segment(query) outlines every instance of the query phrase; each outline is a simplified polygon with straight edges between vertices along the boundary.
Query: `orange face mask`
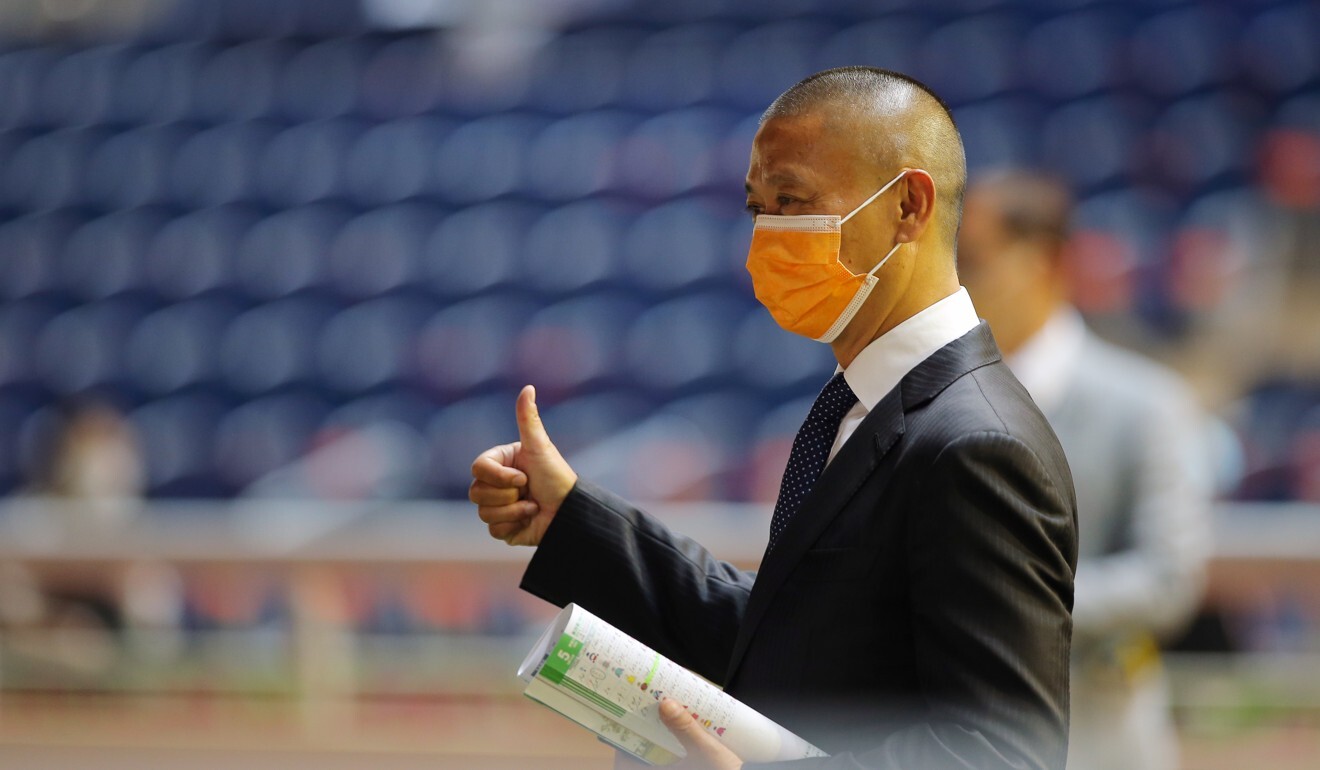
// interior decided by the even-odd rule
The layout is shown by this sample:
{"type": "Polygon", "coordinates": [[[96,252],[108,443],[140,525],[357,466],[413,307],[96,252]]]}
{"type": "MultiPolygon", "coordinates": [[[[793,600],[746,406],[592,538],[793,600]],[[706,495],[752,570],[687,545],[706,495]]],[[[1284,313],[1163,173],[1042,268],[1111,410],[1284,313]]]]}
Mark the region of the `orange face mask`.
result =
{"type": "Polygon", "coordinates": [[[903,171],[847,215],[757,215],[747,263],[757,299],[767,308],[780,326],[786,330],[825,343],[834,341],[856,314],[878,281],[875,274],[900,247],[897,243],[876,266],[863,275],[855,275],[840,262],[841,226],[906,175],[903,171]]]}

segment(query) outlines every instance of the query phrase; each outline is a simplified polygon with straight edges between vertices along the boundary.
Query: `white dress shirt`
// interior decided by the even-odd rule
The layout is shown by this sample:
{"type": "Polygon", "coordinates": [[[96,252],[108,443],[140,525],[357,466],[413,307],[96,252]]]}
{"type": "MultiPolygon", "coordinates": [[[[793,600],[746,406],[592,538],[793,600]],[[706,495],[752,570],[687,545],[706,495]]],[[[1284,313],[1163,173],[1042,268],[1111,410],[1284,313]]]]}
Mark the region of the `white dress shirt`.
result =
{"type": "Polygon", "coordinates": [[[835,368],[844,372],[845,379],[859,401],[845,416],[841,423],[829,456],[830,461],[869,413],[912,369],[941,348],[975,328],[979,320],[969,295],[961,286],[958,291],[922,310],[879,337],[864,348],[846,369],[835,368]]]}

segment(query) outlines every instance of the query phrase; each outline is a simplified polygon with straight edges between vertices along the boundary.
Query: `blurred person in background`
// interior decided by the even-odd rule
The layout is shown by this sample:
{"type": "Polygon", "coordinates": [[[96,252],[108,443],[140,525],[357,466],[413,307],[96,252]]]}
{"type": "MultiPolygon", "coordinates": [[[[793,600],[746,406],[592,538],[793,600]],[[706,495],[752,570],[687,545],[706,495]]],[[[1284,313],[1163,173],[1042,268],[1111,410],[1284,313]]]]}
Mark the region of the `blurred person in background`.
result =
{"type": "Polygon", "coordinates": [[[1075,587],[1070,770],[1171,770],[1178,766],[1176,735],[1169,716],[1168,687],[1160,667],[1157,640],[1180,629],[1198,607],[1210,542],[1210,467],[1204,422],[1192,393],[1175,373],[1150,360],[1106,343],[1089,330],[1069,300],[1066,254],[1073,204],[1068,188],[1051,177],[1030,171],[1006,170],[973,180],[968,190],[958,250],[959,274],[1011,367],[1055,428],[1073,473],[1078,501],[1079,555],[1075,587]]]}
{"type": "MultiPolygon", "coordinates": [[[[148,652],[174,654],[179,644],[177,625],[182,613],[182,586],[173,568],[143,560],[112,569],[109,575],[104,567],[67,565],[33,575],[16,564],[6,567],[6,589],[24,597],[22,614],[12,613],[9,626],[31,632],[15,637],[21,651],[87,674],[103,674],[113,666],[124,634],[142,632],[138,640],[148,652]]],[[[39,425],[34,439],[33,480],[18,497],[20,515],[40,518],[24,525],[52,532],[62,540],[76,542],[123,536],[140,510],[146,477],[138,436],[129,421],[110,402],[82,398],[64,404],[39,425]]]]}
{"type": "MultiPolygon", "coordinates": [[[[1006,367],[955,273],[954,252],[966,170],[961,139],[946,106],[922,84],[886,69],[852,67],[812,75],[779,97],[766,112],[754,140],[746,183],[748,211],[757,216],[748,262],[757,296],[784,329],[830,344],[839,365],[799,430],[783,479],[760,572],[739,571],[611,493],[578,477],[551,442],[528,386],[516,404],[521,442],[493,448],[476,458],[470,495],[492,536],[516,545],[538,545],[521,586],[557,605],[577,602],[676,662],[693,669],[834,756],[787,764],[816,768],[1062,768],[1066,755],[1070,618],[1076,527],[1073,490],[1064,455],[1047,423],[1006,367]]],[[[737,768],[742,762],[670,703],[660,713],[688,750],[683,768],[737,768]]]]}

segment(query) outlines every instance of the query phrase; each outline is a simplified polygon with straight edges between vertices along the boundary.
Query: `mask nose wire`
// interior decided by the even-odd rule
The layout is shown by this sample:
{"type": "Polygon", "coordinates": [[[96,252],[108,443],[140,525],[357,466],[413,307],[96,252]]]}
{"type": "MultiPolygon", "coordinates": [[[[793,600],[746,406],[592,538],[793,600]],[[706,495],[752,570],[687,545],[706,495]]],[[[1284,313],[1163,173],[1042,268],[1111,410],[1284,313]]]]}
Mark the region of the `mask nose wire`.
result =
{"type": "Polygon", "coordinates": [[[906,169],[900,173],[863,202],[851,212],[845,216],[840,220],[840,224],[845,223],[889,189],[907,173],[906,169]]]}

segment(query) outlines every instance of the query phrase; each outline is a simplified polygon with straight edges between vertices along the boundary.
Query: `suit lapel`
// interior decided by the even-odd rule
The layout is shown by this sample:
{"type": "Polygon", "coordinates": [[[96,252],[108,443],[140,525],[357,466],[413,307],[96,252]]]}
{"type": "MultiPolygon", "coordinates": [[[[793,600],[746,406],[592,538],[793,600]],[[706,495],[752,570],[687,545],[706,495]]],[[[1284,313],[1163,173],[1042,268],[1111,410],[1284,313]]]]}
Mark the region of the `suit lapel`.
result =
{"type": "Polygon", "coordinates": [[[833,460],[826,467],[797,512],[780,534],[776,547],[765,555],[748,600],[725,682],[730,681],[770,601],[798,562],[845,506],[905,431],[900,397],[897,389],[885,397],[866,417],[833,460]]]}
{"type": "Polygon", "coordinates": [[[931,399],[958,378],[974,369],[999,360],[999,353],[986,324],[982,322],[970,332],[937,351],[906,375],[899,385],[876,405],[826,468],[778,539],[776,548],[765,555],[747,604],[725,678],[725,684],[732,682],[748,646],[774,596],[802,557],[843,509],[903,435],[906,428],[905,414],[931,399]]]}

